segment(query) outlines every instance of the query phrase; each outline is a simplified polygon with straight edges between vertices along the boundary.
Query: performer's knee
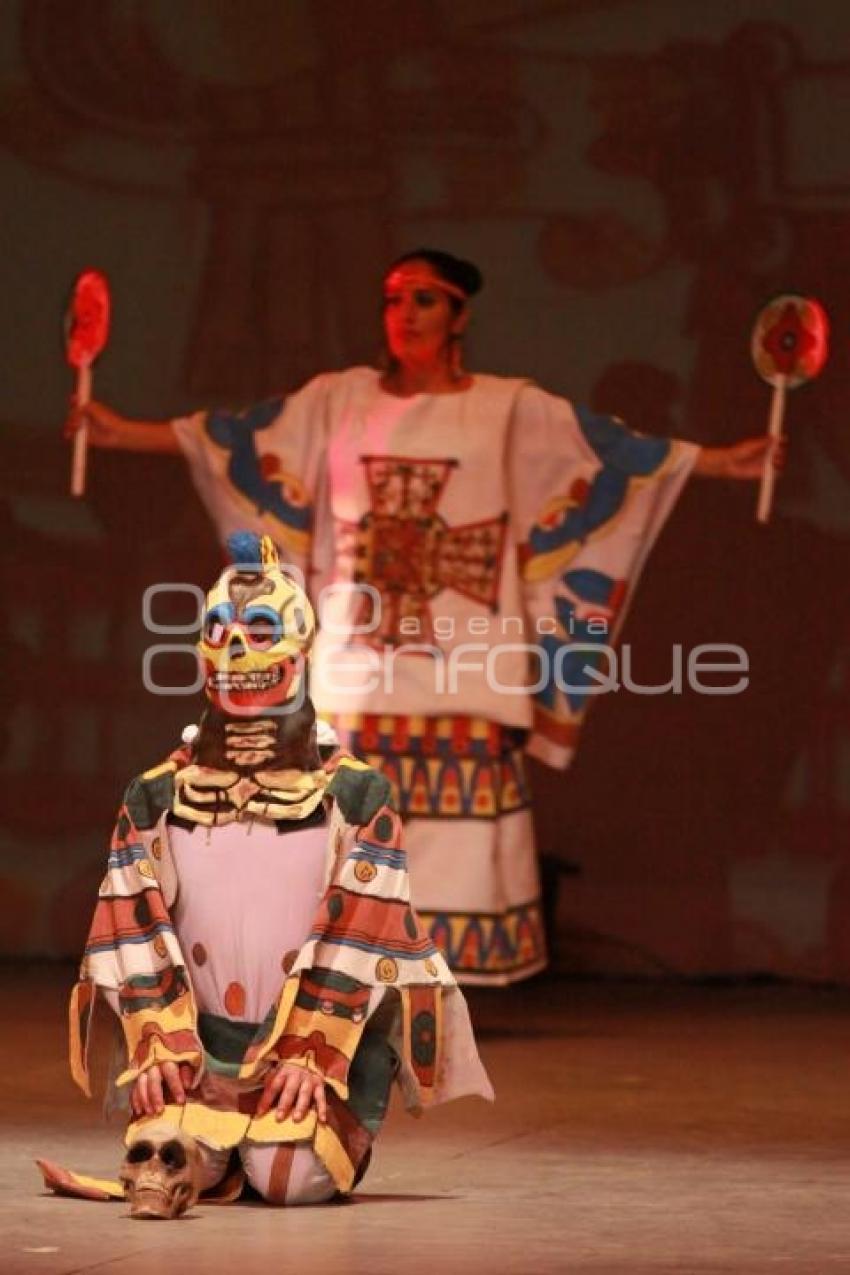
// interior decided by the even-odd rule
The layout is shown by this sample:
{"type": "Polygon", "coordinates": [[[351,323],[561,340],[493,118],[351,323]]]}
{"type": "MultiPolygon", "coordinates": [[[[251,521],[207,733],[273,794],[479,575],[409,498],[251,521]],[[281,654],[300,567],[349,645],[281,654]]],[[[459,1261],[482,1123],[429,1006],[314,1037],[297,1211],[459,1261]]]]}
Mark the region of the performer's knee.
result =
{"type": "Polygon", "coordinates": [[[305,1146],[297,1146],[295,1150],[286,1195],[286,1204],[291,1205],[301,1205],[327,1203],[337,1192],[334,1182],[324,1165],[310,1148],[305,1146]]]}
{"type": "Polygon", "coordinates": [[[247,1145],[240,1152],[247,1177],[253,1188],[270,1204],[289,1206],[326,1203],[336,1194],[335,1184],[323,1164],[307,1144],[282,1143],[271,1146],[247,1145]]]}

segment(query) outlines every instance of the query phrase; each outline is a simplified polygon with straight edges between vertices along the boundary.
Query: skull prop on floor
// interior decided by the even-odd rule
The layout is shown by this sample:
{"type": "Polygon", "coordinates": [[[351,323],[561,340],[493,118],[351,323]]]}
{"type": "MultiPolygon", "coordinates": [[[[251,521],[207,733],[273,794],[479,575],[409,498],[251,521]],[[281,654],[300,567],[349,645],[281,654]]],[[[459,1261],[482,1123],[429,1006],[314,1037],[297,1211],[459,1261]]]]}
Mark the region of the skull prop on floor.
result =
{"type": "Polygon", "coordinates": [[[135,1218],[157,1220],[179,1217],[196,1202],[200,1191],[201,1157],[197,1142],[170,1123],[155,1122],[145,1126],[137,1132],[129,1146],[120,1170],[120,1179],[130,1204],[130,1215],[135,1218]]]}

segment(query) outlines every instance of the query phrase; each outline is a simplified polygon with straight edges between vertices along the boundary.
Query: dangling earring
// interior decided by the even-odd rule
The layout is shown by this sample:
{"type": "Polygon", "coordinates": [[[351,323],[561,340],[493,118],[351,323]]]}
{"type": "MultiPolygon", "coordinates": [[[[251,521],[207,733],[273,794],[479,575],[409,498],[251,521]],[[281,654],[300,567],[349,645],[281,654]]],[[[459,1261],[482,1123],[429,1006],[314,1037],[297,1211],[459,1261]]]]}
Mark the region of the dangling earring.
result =
{"type": "Polygon", "coordinates": [[[385,342],[381,348],[377,360],[377,366],[380,371],[386,374],[391,374],[397,371],[399,364],[397,359],[391,353],[385,342]]]}
{"type": "Polygon", "coordinates": [[[465,374],[462,357],[463,353],[462,346],[462,338],[460,333],[453,333],[450,338],[451,347],[449,354],[449,366],[452,377],[457,380],[461,379],[465,374]]]}

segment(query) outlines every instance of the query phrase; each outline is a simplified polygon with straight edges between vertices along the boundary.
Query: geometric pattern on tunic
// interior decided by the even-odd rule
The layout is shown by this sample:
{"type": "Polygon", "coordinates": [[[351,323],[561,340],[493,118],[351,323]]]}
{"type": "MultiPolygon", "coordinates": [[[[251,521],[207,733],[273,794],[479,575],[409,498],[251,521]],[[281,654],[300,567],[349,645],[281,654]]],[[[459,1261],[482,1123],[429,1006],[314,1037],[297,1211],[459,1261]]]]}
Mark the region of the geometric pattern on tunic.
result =
{"type": "Polygon", "coordinates": [[[523,733],[486,720],[468,717],[429,717],[363,714],[334,717],[334,725],[353,753],[382,772],[392,785],[394,804],[402,817],[433,818],[492,819],[530,806],[531,796],[525,776],[521,746],[523,733]]]}
{"type": "MultiPolygon", "coordinates": [[[[498,817],[530,807],[530,792],[525,778],[522,748],[525,732],[486,719],[466,716],[445,716],[354,714],[331,717],[343,745],[378,769],[394,784],[396,807],[403,816],[417,820],[462,818],[487,820],[498,838],[498,817]],[[422,781],[433,775],[435,781],[428,790],[422,781]],[[486,774],[493,781],[485,787],[481,780],[486,774]]],[[[435,945],[440,949],[456,977],[484,983],[516,978],[542,967],[546,958],[545,932],[539,897],[506,908],[500,913],[443,910],[436,912],[416,907],[419,920],[435,945]]]]}
{"type": "Polygon", "coordinates": [[[340,547],[353,555],[353,581],[370,585],[380,596],[379,616],[373,614],[374,600],[366,595],[358,598],[357,626],[372,625],[369,632],[355,639],[376,648],[412,641],[430,643],[435,639],[430,601],[443,590],[451,589],[494,612],[497,608],[507,521],[507,514],[450,528],[436,508],[457,461],[452,459],[418,459],[390,456],[363,456],[371,507],[357,523],[339,521],[340,547]]]}
{"type": "Polygon", "coordinates": [[[517,973],[525,967],[539,966],[546,954],[542,909],[535,900],[498,915],[478,913],[418,910],[420,921],[441,950],[456,976],[517,973]]]}

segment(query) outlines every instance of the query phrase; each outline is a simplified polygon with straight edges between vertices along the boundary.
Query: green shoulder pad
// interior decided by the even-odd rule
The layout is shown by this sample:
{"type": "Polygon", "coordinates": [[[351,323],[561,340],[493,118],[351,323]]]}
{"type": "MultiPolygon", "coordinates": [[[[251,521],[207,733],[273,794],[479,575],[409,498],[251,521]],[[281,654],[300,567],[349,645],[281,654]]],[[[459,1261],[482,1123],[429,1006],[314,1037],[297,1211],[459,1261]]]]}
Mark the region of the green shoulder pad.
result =
{"type": "Polygon", "coordinates": [[[381,807],[391,804],[391,786],[389,780],[378,771],[371,768],[354,768],[347,765],[340,765],[333,775],[326,792],[335,799],[346,822],[358,826],[369,823],[381,807]]]}
{"type": "Polygon", "coordinates": [[[175,788],[174,777],[176,766],[172,763],[166,763],[133,779],[125,792],[124,801],[129,815],[135,826],[142,831],[153,828],[159,820],[162,814],[172,807],[175,788]]]}

